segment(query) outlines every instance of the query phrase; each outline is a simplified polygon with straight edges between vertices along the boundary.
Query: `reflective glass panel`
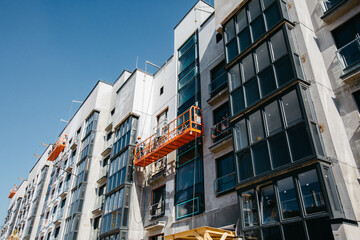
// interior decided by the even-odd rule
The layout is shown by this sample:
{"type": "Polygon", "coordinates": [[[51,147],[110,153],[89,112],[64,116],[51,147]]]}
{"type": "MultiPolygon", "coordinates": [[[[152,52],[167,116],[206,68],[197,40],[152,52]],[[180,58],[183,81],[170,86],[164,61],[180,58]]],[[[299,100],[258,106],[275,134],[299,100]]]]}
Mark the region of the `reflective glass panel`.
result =
{"type": "Polygon", "coordinates": [[[266,142],[262,142],[262,143],[255,145],[252,149],[254,165],[256,175],[260,174],[267,171],[271,170],[271,168],[268,150],[266,142]]]}
{"type": "Polygon", "coordinates": [[[266,70],[262,72],[259,76],[260,85],[262,96],[263,97],[274,91],[276,88],[276,84],[273,69],[272,67],[271,67],[266,70]]]}
{"type": "Polygon", "coordinates": [[[288,146],[286,139],[285,134],[281,134],[273,137],[269,139],[269,143],[271,156],[273,167],[273,168],[277,168],[291,162],[289,153],[288,146]]]}
{"type": "Polygon", "coordinates": [[[274,189],[272,185],[260,189],[262,190],[261,191],[261,197],[262,217],[262,221],[263,223],[267,223],[271,222],[278,221],[278,213],[274,189]]]}
{"type": "Polygon", "coordinates": [[[287,54],[287,49],[285,40],[284,36],[283,31],[280,31],[278,32],[270,38],[270,40],[272,48],[273,56],[273,60],[275,61],[279,59],[283,56],[287,54]]]}
{"type": "Polygon", "coordinates": [[[243,86],[245,87],[246,101],[247,106],[249,106],[256,102],[260,98],[258,86],[257,80],[255,77],[254,79],[250,81],[245,85],[243,86]]]}
{"type": "Polygon", "coordinates": [[[251,138],[253,143],[258,141],[264,138],[264,131],[262,121],[261,111],[257,111],[249,116],[249,120],[251,132],[251,138]]]}
{"type": "Polygon", "coordinates": [[[288,131],[288,137],[290,145],[291,151],[292,156],[294,161],[296,161],[306,157],[309,156],[313,155],[311,144],[306,127],[302,124],[300,126],[296,127],[295,128],[288,131]]]}
{"type": "Polygon", "coordinates": [[[289,93],[285,95],[282,97],[283,105],[285,113],[285,116],[287,123],[288,126],[293,124],[299,121],[301,121],[302,117],[301,111],[297,95],[295,90],[294,90],[289,93]]]}
{"type": "Polygon", "coordinates": [[[243,148],[247,146],[248,146],[248,136],[246,126],[246,120],[244,119],[235,124],[235,132],[236,150],[238,151],[243,148]]]}
{"type": "Polygon", "coordinates": [[[294,183],[292,177],[288,177],[290,178],[283,179],[278,181],[277,183],[279,194],[282,210],[283,218],[289,218],[297,216],[301,215],[300,214],[299,208],[296,195],[296,191],[294,187],[294,183]]]}
{"type": "Polygon", "coordinates": [[[262,230],[263,234],[263,240],[279,240],[283,239],[281,237],[281,232],[280,227],[273,227],[269,228],[266,228],[262,230]]]}
{"type": "Polygon", "coordinates": [[[231,68],[228,74],[230,82],[230,91],[232,91],[241,85],[241,80],[240,73],[239,64],[237,64],[231,68]]]}
{"type": "Polygon", "coordinates": [[[246,12],[246,10],[244,9],[240,11],[237,16],[237,20],[238,32],[241,32],[244,28],[248,26],[246,12]]]}
{"type": "Polygon", "coordinates": [[[244,214],[244,221],[245,227],[249,227],[258,225],[259,221],[257,207],[257,203],[255,190],[252,189],[241,193],[242,207],[242,211],[244,214]]]}
{"type": "Polygon", "coordinates": [[[243,88],[241,87],[240,87],[231,94],[231,100],[232,114],[234,115],[239,112],[243,109],[245,108],[244,96],[243,92],[243,88]]]}
{"type": "Polygon", "coordinates": [[[267,44],[267,42],[264,43],[258,47],[255,51],[257,63],[257,67],[258,71],[259,72],[266,68],[270,63],[270,58],[268,49],[267,44]]]}
{"type": "Polygon", "coordinates": [[[307,239],[305,233],[304,228],[302,222],[297,222],[293,223],[284,225],[283,226],[284,235],[286,240],[302,240],[307,239]]]}
{"type": "Polygon", "coordinates": [[[299,174],[299,176],[298,176],[301,187],[302,194],[306,212],[307,213],[309,214],[322,211],[326,211],[325,201],[324,198],[318,178],[317,174],[315,169],[313,170],[299,174]]]}
{"type": "Polygon", "coordinates": [[[253,171],[250,152],[249,149],[238,154],[238,168],[239,180],[241,181],[249,178],[253,176],[253,171]]]}
{"type": "Polygon", "coordinates": [[[251,54],[247,55],[242,61],[242,67],[244,79],[244,81],[248,81],[250,79],[255,76],[254,63],[253,59],[253,55],[251,54]]]}
{"type": "Polygon", "coordinates": [[[271,135],[276,132],[282,129],[282,125],[281,118],[277,101],[275,101],[264,107],[265,112],[265,116],[267,124],[268,135],[271,135]]]}

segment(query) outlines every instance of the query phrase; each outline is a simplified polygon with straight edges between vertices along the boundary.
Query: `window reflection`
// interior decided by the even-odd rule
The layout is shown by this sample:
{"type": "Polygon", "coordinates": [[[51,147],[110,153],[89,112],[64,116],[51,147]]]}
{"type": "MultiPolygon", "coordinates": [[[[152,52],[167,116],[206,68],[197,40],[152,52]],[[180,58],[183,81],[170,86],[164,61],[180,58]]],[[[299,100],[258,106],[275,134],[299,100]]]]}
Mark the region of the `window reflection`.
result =
{"type": "Polygon", "coordinates": [[[288,178],[284,179],[277,182],[278,189],[279,193],[280,201],[282,209],[282,213],[284,218],[288,218],[298,216],[300,215],[299,208],[296,195],[293,181],[292,176],[288,178]]]}
{"type": "Polygon", "coordinates": [[[269,186],[268,186],[261,189],[261,196],[262,216],[262,221],[263,223],[267,223],[271,222],[278,221],[278,214],[277,207],[273,185],[269,186]]]}
{"type": "Polygon", "coordinates": [[[317,175],[316,170],[312,170],[301,174],[299,174],[299,180],[301,187],[301,191],[303,195],[303,199],[305,207],[306,213],[308,213],[309,214],[326,210],[324,198],[321,189],[318,179],[317,175]]]}
{"type": "Polygon", "coordinates": [[[241,194],[242,204],[244,216],[244,223],[245,227],[249,227],[251,226],[258,225],[258,219],[257,206],[256,195],[255,190],[251,190],[244,192],[241,194]]]}

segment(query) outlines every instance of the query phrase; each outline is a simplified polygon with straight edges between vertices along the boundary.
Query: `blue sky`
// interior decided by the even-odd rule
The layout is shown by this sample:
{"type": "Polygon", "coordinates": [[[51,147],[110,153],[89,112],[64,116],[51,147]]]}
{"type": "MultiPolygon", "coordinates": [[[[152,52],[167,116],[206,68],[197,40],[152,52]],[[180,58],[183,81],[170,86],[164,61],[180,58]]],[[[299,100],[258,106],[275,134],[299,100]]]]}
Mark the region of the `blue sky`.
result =
{"type": "MultiPolygon", "coordinates": [[[[55,142],[58,134],[65,125],[60,119],[68,120],[72,100],[83,100],[99,79],[113,83],[123,70],[134,70],[138,56],[138,67],[144,69],[145,59],[161,66],[173,53],[173,28],[196,2],[196,0],[134,0],[62,0],[40,1],[0,0],[0,102],[1,106],[0,129],[2,134],[0,140],[0,153],[2,164],[0,170],[0,226],[4,223],[9,201],[7,197],[13,185],[22,183],[17,177],[26,178],[31,168],[38,159],[32,154],[41,155],[45,148],[41,143],[55,142]]],[[[76,111],[78,104],[73,103],[72,114],[76,111]]]]}

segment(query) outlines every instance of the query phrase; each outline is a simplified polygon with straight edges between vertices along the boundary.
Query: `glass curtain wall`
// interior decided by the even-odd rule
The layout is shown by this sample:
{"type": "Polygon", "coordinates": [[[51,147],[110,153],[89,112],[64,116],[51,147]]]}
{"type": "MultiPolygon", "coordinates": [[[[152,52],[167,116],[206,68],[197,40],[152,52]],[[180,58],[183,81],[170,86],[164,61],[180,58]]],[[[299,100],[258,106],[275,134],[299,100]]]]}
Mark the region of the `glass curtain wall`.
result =
{"type": "MultiPolygon", "coordinates": [[[[176,178],[176,194],[175,198],[176,212],[176,218],[179,219],[203,212],[204,208],[204,193],[201,137],[181,147],[177,151],[176,178]]],[[[178,49],[178,115],[181,114],[192,106],[196,104],[200,107],[200,90],[198,54],[198,34],[196,32],[178,49]]]]}
{"type": "Polygon", "coordinates": [[[88,119],[86,119],[85,126],[86,132],[85,130],[84,136],[81,142],[81,156],[79,162],[75,164],[77,165],[75,179],[71,197],[70,209],[68,217],[65,222],[65,231],[64,240],[76,240],[79,234],[79,228],[81,215],[85,194],[87,179],[89,165],[91,161],[91,157],[93,149],[93,146],[96,134],[98,120],[99,116],[99,112],[94,111],[88,119]]]}
{"type": "Polygon", "coordinates": [[[136,132],[138,120],[135,116],[130,116],[119,125],[115,132],[114,144],[112,149],[109,167],[109,174],[107,182],[104,207],[100,233],[100,239],[118,239],[125,240],[127,237],[128,214],[130,197],[130,184],[132,180],[132,155],[135,142],[136,132]]]}

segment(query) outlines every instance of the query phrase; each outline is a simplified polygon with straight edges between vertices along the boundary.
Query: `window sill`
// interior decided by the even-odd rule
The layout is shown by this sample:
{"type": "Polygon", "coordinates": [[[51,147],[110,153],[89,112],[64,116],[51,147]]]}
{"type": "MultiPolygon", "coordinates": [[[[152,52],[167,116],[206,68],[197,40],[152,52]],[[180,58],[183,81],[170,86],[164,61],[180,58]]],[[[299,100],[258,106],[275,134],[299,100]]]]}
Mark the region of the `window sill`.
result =
{"type": "Polygon", "coordinates": [[[357,0],[343,0],[333,7],[325,12],[321,17],[321,19],[325,22],[329,24],[337,20],[339,17],[343,16],[351,9],[358,6],[357,0]]]}
{"type": "Polygon", "coordinates": [[[232,134],[230,134],[220,140],[216,142],[212,145],[209,148],[210,151],[214,153],[215,153],[219,152],[223,150],[227,147],[232,147],[232,134]]]}
{"type": "Polygon", "coordinates": [[[350,68],[344,70],[342,75],[340,75],[340,79],[342,79],[345,83],[349,83],[357,79],[359,79],[360,75],[360,63],[357,63],[357,64],[353,66],[350,68]]]}

